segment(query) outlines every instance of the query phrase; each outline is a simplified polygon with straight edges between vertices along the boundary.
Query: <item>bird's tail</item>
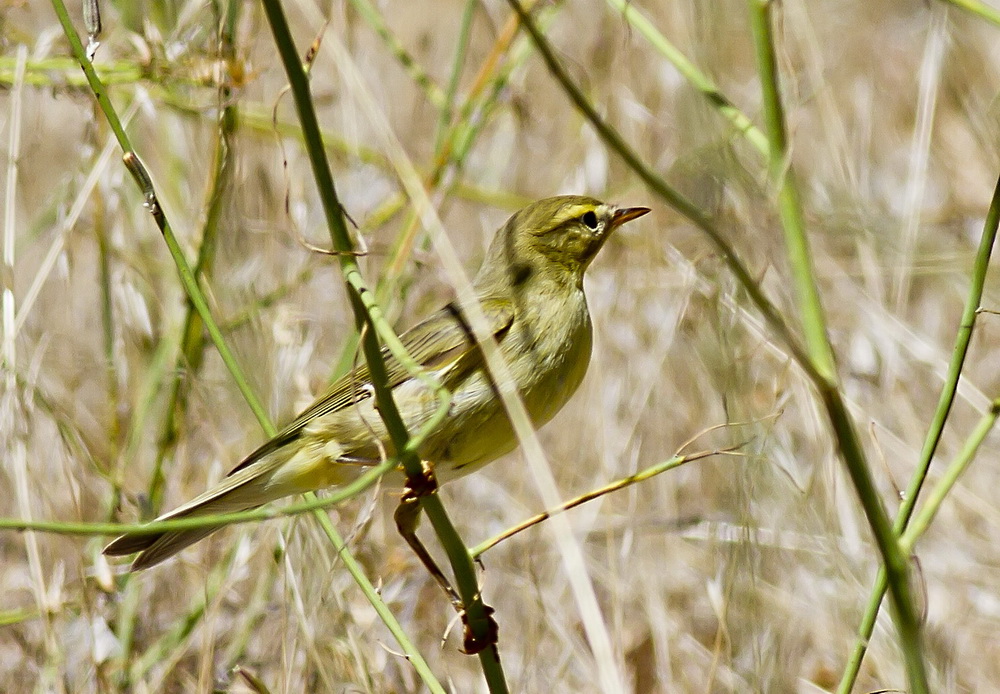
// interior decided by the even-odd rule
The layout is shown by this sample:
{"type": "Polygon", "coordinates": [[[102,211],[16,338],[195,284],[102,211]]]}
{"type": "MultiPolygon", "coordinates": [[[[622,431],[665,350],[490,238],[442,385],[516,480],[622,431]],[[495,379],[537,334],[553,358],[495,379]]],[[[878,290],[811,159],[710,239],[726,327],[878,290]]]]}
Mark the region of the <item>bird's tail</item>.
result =
{"type": "MultiPolygon", "coordinates": [[[[290,484],[278,470],[290,462],[287,450],[278,449],[249,464],[240,466],[213,488],[187,503],[156,519],[158,521],[231,513],[255,508],[287,495],[306,490],[295,484],[290,484]]],[[[218,524],[193,529],[152,533],[129,533],[117,538],[104,548],[103,553],[112,556],[121,556],[141,552],[132,564],[131,570],[140,570],[154,566],[223,527],[218,524]]]]}

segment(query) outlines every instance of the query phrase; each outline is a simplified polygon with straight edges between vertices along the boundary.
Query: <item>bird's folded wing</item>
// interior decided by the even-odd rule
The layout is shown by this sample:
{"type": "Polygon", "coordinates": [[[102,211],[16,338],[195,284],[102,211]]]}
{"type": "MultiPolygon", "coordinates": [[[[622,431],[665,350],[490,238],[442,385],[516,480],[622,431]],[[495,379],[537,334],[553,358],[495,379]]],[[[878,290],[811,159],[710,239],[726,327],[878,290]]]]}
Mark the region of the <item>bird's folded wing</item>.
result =
{"type": "MultiPolygon", "coordinates": [[[[399,336],[408,354],[422,367],[437,369],[454,362],[477,348],[476,339],[469,324],[453,302],[399,336]]],[[[275,436],[252,453],[228,474],[233,475],[274,450],[295,439],[308,424],[316,418],[339,410],[373,396],[370,373],[367,365],[361,365],[337,380],[326,392],[275,436]]],[[[490,334],[499,341],[514,321],[514,305],[509,299],[496,297],[479,300],[490,334]]],[[[413,376],[384,346],[381,351],[386,366],[388,386],[393,388],[413,376]]]]}

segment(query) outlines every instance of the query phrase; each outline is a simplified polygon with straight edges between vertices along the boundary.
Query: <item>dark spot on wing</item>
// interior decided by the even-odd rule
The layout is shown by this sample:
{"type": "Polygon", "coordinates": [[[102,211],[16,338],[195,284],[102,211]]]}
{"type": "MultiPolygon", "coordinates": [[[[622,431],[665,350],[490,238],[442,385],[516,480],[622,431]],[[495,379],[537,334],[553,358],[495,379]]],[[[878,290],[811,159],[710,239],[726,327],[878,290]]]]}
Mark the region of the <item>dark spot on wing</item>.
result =
{"type": "Polygon", "coordinates": [[[511,270],[512,282],[515,287],[526,283],[533,273],[533,267],[527,263],[515,262],[511,264],[511,270]]]}

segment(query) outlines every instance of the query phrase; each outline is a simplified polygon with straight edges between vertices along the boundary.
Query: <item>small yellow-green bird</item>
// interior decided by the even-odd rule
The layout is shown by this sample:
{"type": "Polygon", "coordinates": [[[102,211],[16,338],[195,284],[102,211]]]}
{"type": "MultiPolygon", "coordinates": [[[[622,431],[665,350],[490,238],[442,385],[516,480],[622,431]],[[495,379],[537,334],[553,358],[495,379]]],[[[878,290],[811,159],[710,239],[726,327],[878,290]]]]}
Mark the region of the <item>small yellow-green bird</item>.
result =
{"type": "MultiPolygon", "coordinates": [[[[548,422],[576,391],[585,374],[591,356],[592,328],[583,288],[583,274],[610,234],[619,226],[650,211],[643,207],[622,208],[583,196],[561,196],[542,199],[516,212],[496,234],[474,283],[475,293],[535,427],[548,422]]],[[[337,381],[324,394],[280,432],[249,455],[215,487],[156,520],[163,520],[248,510],[285,496],[345,483],[356,476],[359,465],[373,465],[394,452],[382,420],[376,410],[368,367],[360,366],[337,381]]],[[[429,462],[441,483],[472,471],[515,448],[517,440],[466,318],[453,302],[400,336],[409,354],[434,375],[452,395],[451,411],[418,450],[422,460],[429,462]]],[[[115,556],[141,552],[132,565],[133,571],[153,566],[219,529],[210,527],[156,534],[125,534],[108,545],[103,553],[115,556]]],[[[411,435],[428,420],[440,404],[434,393],[383,349],[394,399],[411,435]]]]}

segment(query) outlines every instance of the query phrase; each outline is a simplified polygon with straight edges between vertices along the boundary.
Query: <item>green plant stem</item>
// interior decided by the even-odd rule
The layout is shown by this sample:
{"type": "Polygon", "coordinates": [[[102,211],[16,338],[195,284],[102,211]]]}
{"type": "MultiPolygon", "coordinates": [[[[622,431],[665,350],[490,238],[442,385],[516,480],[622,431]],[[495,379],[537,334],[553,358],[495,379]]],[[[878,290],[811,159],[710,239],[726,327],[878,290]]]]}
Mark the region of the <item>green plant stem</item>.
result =
{"type": "Polygon", "coordinates": [[[595,129],[601,138],[651,190],[701,230],[707,237],[770,327],[777,334],[795,360],[812,380],[819,377],[803,347],[778,310],[762,291],[750,272],[720,231],[697,206],[673,188],[647,164],[639,156],[612,126],[603,120],[579,88],[568,75],[544,37],[518,0],[508,0],[535,44],[550,72],[579,110],[595,129]]]}
{"type": "MultiPolygon", "coordinates": [[[[52,0],[52,4],[74,53],[100,106],[123,150],[125,162],[140,188],[169,249],[188,297],[190,298],[230,373],[267,435],[273,436],[276,431],[232,355],[207,305],[206,301],[158,203],[150,181],[137,157],[103,85],[89,61],[62,0],[52,0]]],[[[391,618],[386,624],[408,656],[420,676],[428,683],[436,683],[436,679],[419,653],[383,604],[379,612],[391,618]]],[[[396,461],[391,460],[383,463],[362,477],[369,485],[394,466],[396,461]]],[[[344,238],[349,242],[338,204],[335,217],[344,238]]],[[[278,2],[265,2],[265,6],[281,12],[278,2]]],[[[365,588],[366,593],[381,602],[375,591],[365,588]]],[[[354,578],[363,584],[368,579],[359,573],[354,578]]],[[[306,76],[301,66],[296,62],[303,82],[306,76]]],[[[433,416],[426,429],[437,424],[433,416]]],[[[328,524],[324,527],[329,537],[329,519],[324,516],[328,524]]],[[[332,179],[327,168],[327,175],[332,191],[332,179]]],[[[333,216],[325,204],[328,220],[333,216]]],[[[347,553],[342,543],[338,551],[347,553]]],[[[399,448],[402,453],[407,454],[406,448],[399,448]]]]}
{"type": "MultiPolygon", "coordinates": [[[[39,60],[29,60],[26,64],[26,72],[24,84],[43,87],[58,87],[66,85],[73,87],[87,86],[86,77],[77,71],[79,64],[71,58],[61,57],[49,57],[39,60]]],[[[103,84],[122,84],[137,83],[143,79],[144,74],[141,66],[131,61],[117,61],[109,63],[102,63],[99,70],[103,84]]],[[[15,58],[8,56],[0,56],[0,84],[9,85],[13,83],[15,58]]]]}
{"type": "MultiPolygon", "coordinates": [[[[410,478],[418,478],[424,473],[416,450],[408,445],[410,437],[393,400],[391,389],[387,386],[385,365],[378,338],[406,365],[417,366],[408,357],[391,328],[375,310],[374,298],[364,283],[353,252],[354,247],[347,230],[322,141],[306,74],[298,57],[280,2],[276,0],[261,0],[286,73],[302,126],[307,150],[334,248],[340,252],[339,259],[358,328],[363,334],[362,343],[370,373],[380,416],[384,422],[400,461],[410,478]]],[[[477,640],[488,641],[492,622],[480,594],[471,557],[447,516],[437,494],[420,497],[420,502],[451,561],[459,593],[463,599],[468,627],[477,640]]],[[[507,686],[495,644],[479,653],[481,666],[491,693],[506,692],[507,686]]],[[[438,385],[434,388],[441,400],[434,427],[447,412],[450,396],[438,385]]],[[[433,379],[421,369],[407,367],[416,377],[433,383],[433,379]]]]}
{"type": "Polygon", "coordinates": [[[962,474],[974,458],[980,446],[995,425],[1000,414],[1000,398],[993,400],[988,411],[982,416],[953,462],[949,465],[935,487],[928,493],[926,501],[900,538],[900,544],[906,552],[911,552],[916,542],[926,531],[941,505],[962,474]]]}
{"type": "Polygon", "coordinates": [[[765,157],[769,157],[770,145],[766,135],[757,128],[746,114],[736,107],[730,99],[718,89],[715,83],[670,42],[638,8],[628,0],[606,0],[607,4],[622,14],[627,21],[662,55],[667,59],[694,88],[698,90],[735,129],[739,132],[765,157]]]}
{"type": "Polygon", "coordinates": [[[834,356],[827,336],[824,312],[821,303],[803,218],[799,192],[788,144],[780,89],[770,11],[773,4],[768,0],[749,0],[750,17],[762,90],[765,128],[771,146],[769,162],[770,177],[778,192],[778,206],[794,281],[809,356],[822,380],[816,383],[823,401],[843,459],[858,495],[880,553],[893,603],[896,627],[907,670],[910,689],[913,694],[925,694],[929,691],[916,609],[911,594],[907,557],[901,550],[871,473],[853,421],[841,396],[834,356]]]}
{"type": "Polygon", "coordinates": [[[988,5],[980,0],[944,0],[945,2],[977,15],[999,27],[1000,27],[1000,11],[988,5]]]}
{"type": "Polygon", "coordinates": [[[367,469],[365,473],[349,483],[339,486],[321,498],[315,498],[281,507],[267,506],[251,510],[231,513],[153,521],[145,523],[128,523],[25,520],[21,518],[0,518],[0,530],[33,531],[65,535],[96,536],[113,536],[123,534],[156,534],[167,532],[265,521],[277,518],[291,517],[336,506],[359,495],[374,485],[382,476],[399,465],[397,458],[390,458],[378,465],[367,469]]]}
{"type": "Polygon", "coordinates": [[[450,75],[440,112],[435,135],[435,145],[434,150],[436,154],[440,152],[444,141],[445,132],[450,124],[454,113],[455,100],[462,71],[467,54],[473,15],[478,4],[477,0],[466,0],[463,12],[450,75]]]}
{"type": "Polygon", "coordinates": [[[565,71],[550,47],[518,0],[507,0],[532,38],[551,72],[583,115],[588,119],[601,137],[656,194],[691,221],[706,234],[771,329],[775,331],[790,353],[818,390],[847,466],[867,514],[877,543],[892,580],[894,601],[899,601],[903,615],[900,631],[908,663],[914,670],[922,668],[922,658],[918,664],[913,661],[914,649],[907,646],[917,641],[918,634],[908,584],[899,578],[907,576],[907,568],[884,510],[867,468],[863,465],[864,457],[850,417],[835,384],[829,381],[800,342],[777,309],[764,294],[734,251],[716,228],[696,206],[670,187],[642,161],[614,129],[603,120],[565,71]]]}
{"type": "MultiPolygon", "coordinates": [[[[171,384],[148,490],[149,508],[154,515],[159,514],[165,484],[164,463],[173,452],[180,437],[181,422],[187,407],[188,385],[202,366],[205,342],[204,324],[189,297],[186,302],[181,334],[181,352],[171,376],[171,384]]],[[[236,111],[232,91],[227,85],[221,85],[218,92],[218,100],[221,107],[218,123],[208,203],[194,273],[196,277],[209,281],[214,263],[218,232],[232,171],[233,136],[237,126],[236,111]]],[[[220,60],[231,60],[235,57],[234,32],[241,2],[230,0],[220,36],[220,60]]]]}
{"type": "MultiPolygon", "coordinates": [[[[900,537],[899,544],[902,550],[908,554],[912,552],[917,541],[926,531],[941,505],[959,478],[974,458],[986,436],[993,430],[1000,415],[1000,398],[993,400],[989,409],[976,425],[957,456],[947,468],[936,486],[932,489],[919,513],[912,520],[900,537]]],[[[874,625],[881,600],[886,590],[886,574],[881,570],[872,592],[859,631],[859,638],[851,655],[837,689],[837,694],[849,694],[853,691],[874,625]]]]}
{"type": "MultiPolygon", "coordinates": [[[[970,285],[945,380],[922,447],[919,460],[908,485],[895,519],[893,529],[899,536],[907,527],[939,443],[956,396],[961,375],[969,348],[982,298],[987,273],[1000,222],[1000,178],[998,178],[972,268],[970,285]]],[[[884,569],[880,569],[869,597],[858,631],[858,638],[849,657],[837,691],[841,694],[849,694],[854,686],[873,631],[883,597],[887,588],[887,579],[884,569]]]]}
{"type": "Polygon", "coordinates": [[[711,451],[685,455],[679,455],[648,467],[632,475],[620,479],[562,503],[558,508],[538,514],[469,549],[472,557],[477,559],[487,551],[513,536],[543,521],[556,514],[561,513],[608,494],[641,482],[690,462],[712,455],[731,452],[734,448],[717,451],[711,451]]]}
{"type": "Polygon", "coordinates": [[[836,366],[832,349],[827,336],[825,316],[815,279],[815,272],[804,223],[798,185],[794,168],[791,163],[774,49],[774,43],[769,10],[772,3],[768,0],[749,0],[751,20],[763,98],[763,112],[766,133],[770,143],[769,172],[772,184],[776,186],[778,209],[783,228],[809,356],[823,379],[835,384],[837,380],[836,366]]]}
{"type": "Polygon", "coordinates": [[[362,17],[382,40],[390,52],[414,81],[424,92],[429,102],[439,110],[444,108],[446,101],[445,92],[434,81],[427,72],[404,46],[397,36],[393,33],[376,7],[367,0],[350,0],[351,5],[362,17]]]}

